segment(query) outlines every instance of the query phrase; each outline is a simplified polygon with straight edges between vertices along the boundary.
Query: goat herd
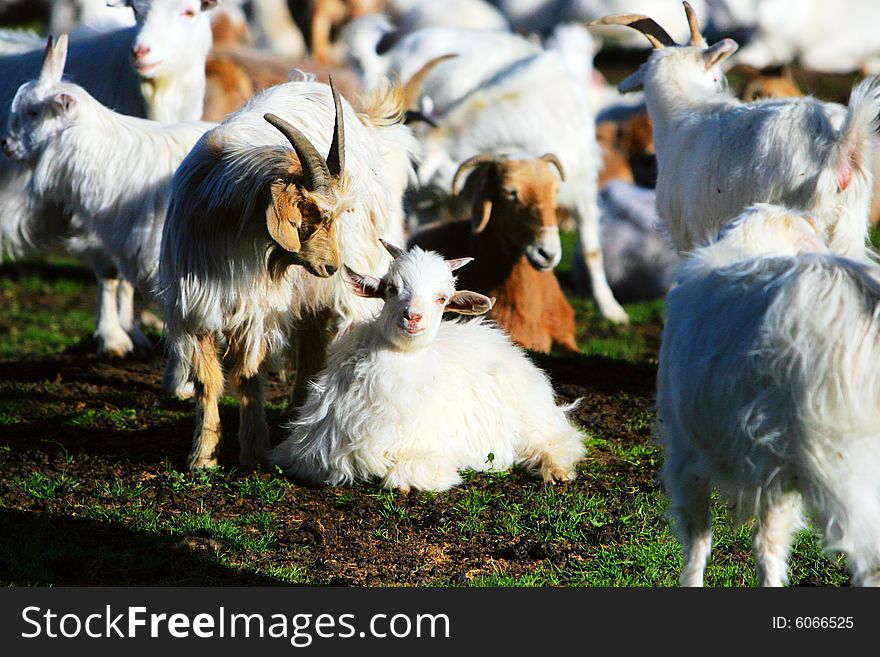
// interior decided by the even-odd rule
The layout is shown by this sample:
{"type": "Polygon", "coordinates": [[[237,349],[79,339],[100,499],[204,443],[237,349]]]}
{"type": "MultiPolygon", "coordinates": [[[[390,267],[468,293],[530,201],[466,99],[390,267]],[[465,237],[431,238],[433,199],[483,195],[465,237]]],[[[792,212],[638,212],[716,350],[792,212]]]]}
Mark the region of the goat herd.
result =
{"type": "Polygon", "coordinates": [[[730,37],[708,45],[692,5],[683,2],[689,36],[682,46],[648,15],[616,13],[585,23],[561,21],[543,43],[473,17],[501,15],[485,1],[413,2],[396,27],[383,12],[351,19],[335,44],[313,32],[314,56],[280,81],[234,47],[213,55],[239,4],[202,0],[132,0],[101,8],[113,23],[47,38],[0,32],[3,153],[0,169],[0,249],[11,257],[59,241],[92,267],[100,285],[96,339],[100,352],[121,356],[150,345],[134,320],[134,291],[161,308],[169,356],[162,385],[169,395],[195,398],[195,430],[189,468],[216,466],[221,432],[218,402],[228,379],[240,400],[238,439],[242,466],[276,465],[299,479],[331,486],[376,479],[389,488],[442,491],[461,483],[461,470],[523,466],[551,482],[572,480],[585,453],[583,438],[554,400],[551,382],[522,349],[576,351],[575,317],[552,271],[562,258],[559,217],[570,216],[578,233],[577,256],[601,315],[617,323],[628,320],[607,279],[600,234],[599,181],[612,159],[597,143],[596,115],[614,105],[629,116],[643,102],[648,144],[656,153],[656,222],[635,249],[659,235],[675,264],[676,283],[668,290],[657,381],[656,436],[665,453],[661,474],[684,553],[682,585],[701,585],[711,546],[711,491],[722,491],[743,519],[755,516],[754,555],[761,585],[784,585],[792,537],[808,510],[831,551],[843,552],[855,585],[880,585],[880,443],[874,407],[880,391],[880,268],[868,243],[880,98],[880,78],[868,77],[853,89],[848,106],[806,98],[737,100],[727,89],[722,67],[739,47],[730,37]],[[654,47],[644,64],[614,91],[596,81],[592,31],[628,26],[654,47]],[[295,370],[288,439],[271,448],[264,406],[265,376],[287,364],[295,370]],[[207,90],[231,107],[211,123],[207,90]]]}

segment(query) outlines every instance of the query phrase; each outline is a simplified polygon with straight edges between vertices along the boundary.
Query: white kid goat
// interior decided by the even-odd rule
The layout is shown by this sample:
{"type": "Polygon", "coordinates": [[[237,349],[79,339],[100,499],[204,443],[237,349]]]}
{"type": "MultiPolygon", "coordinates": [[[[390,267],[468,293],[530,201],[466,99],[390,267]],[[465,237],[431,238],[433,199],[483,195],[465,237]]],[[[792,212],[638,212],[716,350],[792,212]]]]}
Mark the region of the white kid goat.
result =
{"type": "Polygon", "coordinates": [[[269,460],[292,475],[317,483],[335,485],[377,478],[388,488],[443,491],[462,482],[460,470],[504,470],[518,463],[540,473],[545,481],[566,481],[576,477],[575,466],[585,453],[583,438],[566,417],[567,407],[557,407],[549,380],[501,330],[481,321],[441,322],[444,311],[476,316],[490,310],[493,300],[475,292],[455,290],[453,272],[472,258],[446,261],[436,253],[415,247],[407,253],[383,242],[395,258],[382,279],[344,269],[356,295],[384,300],[383,310],[377,318],[354,326],[329,349],[327,365],[314,384],[288,439],[273,450],[269,460]]]}

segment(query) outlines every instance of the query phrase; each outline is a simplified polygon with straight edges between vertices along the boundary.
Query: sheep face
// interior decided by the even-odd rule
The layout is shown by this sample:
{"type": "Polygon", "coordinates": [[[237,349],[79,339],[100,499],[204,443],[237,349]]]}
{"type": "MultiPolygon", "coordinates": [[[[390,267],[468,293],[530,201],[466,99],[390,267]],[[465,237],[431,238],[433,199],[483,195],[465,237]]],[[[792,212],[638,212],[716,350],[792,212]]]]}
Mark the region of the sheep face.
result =
{"type": "Polygon", "coordinates": [[[561,162],[554,155],[548,154],[538,159],[512,159],[478,155],[462,163],[452,184],[456,191],[461,175],[472,166],[478,166],[468,181],[474,189],[473,196],[472,228],[475,234],[489,229],[507,249],[515,255],[524,254],[531,265],[539,271],[551,271],[560,261],[562,252],[557,221],[556,196],[560,180],[565,180],[561,162]]]}
{"type": "Polygon", "coordinates": [[[35,80],[23,84],[16,92],[8,119],[8,133],[2,142],[2,150],[11,159],[23,161],[34,161],[48,142],[62,132],[74,122],[77,109],[77,87],[61,82],[67,55],[67,36],[63,35],[56,41],[49,37],[40,76],[35,80]]]}
{"type": "Polygon", "coordinates": [[[380,298],[386,301],[378,319],[384,334],[392,345],[401,350],[422,349],[432,342],[439,329],[444,312],[472,315],[484,314],[491,309],[495,300],[471,291],[456,291],[453,271],[470,262],[472,257],[446,261],[438,254],[415,247],[407,253],[384,242],[394,258],[388,271],[381,279],[357,273],[345,266],[346,277],[356,295],[371,298],[380,298]]]}
{"type": "Polygon", "coordinates": [[[139,28],[137,37],[132,47],[132,64],[142,78],[148,81],[162,76],[167,62],[181,61],[181,53],[190,52],[194,40],[204,44],[204,50],[206,54],[211,44],[211,34],[210,23],[207,12],[217,4],[217,0],[116,0],[108,4],[125,5],[133,8],[139,28]]]}

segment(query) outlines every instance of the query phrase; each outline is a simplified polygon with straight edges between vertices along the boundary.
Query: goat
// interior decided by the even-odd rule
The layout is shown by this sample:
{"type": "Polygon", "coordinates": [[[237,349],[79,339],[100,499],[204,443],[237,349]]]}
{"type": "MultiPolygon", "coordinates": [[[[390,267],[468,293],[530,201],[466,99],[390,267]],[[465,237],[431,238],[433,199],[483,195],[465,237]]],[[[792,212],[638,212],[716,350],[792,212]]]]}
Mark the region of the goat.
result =
{"type": "MultiPolygon", "coordinates": [[[[55,45],[50,37],[40,78],[24,84],[15,95],[9,119],[10,133],[3,141],[3,151],[12,159],[25,163],[32,174],[30,193],[37,204],[56,208],[77,220],[75,234],[81,241],[96,237],[102,252],[111,255],[112,265],[148,299],[153,297],[161,236],[167,208],[168,187],[174,171],[197,140],[213,124],[202,122],[166,124],[120,114],[104,107],[82,87],[62,80],[67,42],[62,36],[55,45]]],[[[104,350],[122,355],[131,345],[130,336],[107,316],[115,304],[101,298],[98,335],[104,350]]],[[[188,395],[185,368],[172,360],[166,373],[166,392],[180,396],[188,395]]],[[[119,293],[111,287],[100,294],[119,293]]]]}
{"type": "Polygon", "coordinates": [[[549,152],[556,154],[565,170],[567,179],[560,185],[557,202],[560,207],[572,212],[577,223],[581,257],[585,260],[597,306],[604,317],[622,323],[628,321],[626,313],[614,297],[606,280],[599,240],[598,175],[601,159],[587,87],[566,65],[559,51],[550,49],[511,63],[478,88],[471,91],[438,119],[438,127],[423,134],[422,139],[425,156],[418,173],[421,185],[427,190],[447,190],[460,163],[477,154],[515,151],[537,157],[549,152]]]}
{"type": "Polygon", "coordinates": [[[220,432],[217,402],[225,384],[219,354],[224,342],[233,384],[241,396],[239,436],[240,462],[247,466],[260,465],[270,442],[263,407],[263,366],[283,352],[294,324],[297,381],[291,405],[304,393],[307,379],[319,370],[334,327],[343,333],[352,322],[371,317],[369,304],[352,304],[340,276],[332,276],[343,260],[368,271],[378,271],[388,260],[376,241],[379,235],[403,236],[402,194],[411,174],[417,146],[410,130],[399,123],[402,113],[402,91],[398,85],[375,95],[358,116],[335,90],[309,80],[274,86],[255,97],[198,141],[172,178],[170,203],[162,239],[158,276],[168,340],[183,362],[191,362],[196,394],[196,431],[188,463],[190,469],[216,465],[220,432]],[[329,142],[326,159],[317,151],[329,142]]]}
{"type": "Polygon", "coordinates": [[[723,229],[716,240],[692,252],[667,299],[657,379],[656,437],[664,452],[662,479],[684,555],[681,585],[701,586],[711,547],[711,492],[714,487],[735,506],[735,516],[741,521],[757,515],[752,544],[760,585],[781,586],[787,582],[786,566],[794,531],[802,526],[801,509],[806,507],[823,535],[825,550],[844,552],[855,585],[880,585],[880,449],[876,405],[880,389],[880,267],[831,254],[825,245],[823,231],[813,215],[760,203],[746,210],[723,229]]]}
{"type": "Polygon", "coordinates": [[[814,212],[834,253],[858,258],[864,256],[872,181],[871,152],[876,141],[877,116],[880,111],[880,78],[867,78],[854,89],[847,108],[809,98],[792,98],[744,104],[725,91],[720,65],[739,47],[729,38],[709,47],[701,35],[692,7],[684,3],[691,30],[691,44],[679,47],[653,19],[637,15],[604,17],[598,23],[626,25],[642,32],[655,47],[647,62],[619,85],[622,91],[644,88],[657,156],[657,209],[675,246],[684,252],[710,238],[729,220],[754,202],[774,202],[814,212]]]}
{"type": "Polygon", "coordinates": [[[557,407],[550,381],[503,332],[479,320],[459,323],[441,321],[444,312],[478,316],[491,308],[493,300],[474,292],[455,289],[453,272],[471,258],[446,261],[438,254],[415,247],[407,253],[388,245],[395,258],[383,278],[360,274],[346,266],[344,272],[357,296],[384,300],[382,311],[374,320],[356,325],[329,350],[327,365],[312,387],[298,419],[290,425],[290,436],[272,451],[270,461],[291,475],[322,484],[336,485],[377,478],[388,488],[445,491],[461,482],[460,469],[504,470],[519,462],[540,473],[545,481],[566,481],[576,477],[575,466],[585,453],[583,438],[566,417],[567,408],[557,407]]]}
{"type": "MultiPolygon", "coordinates": [[[[132,0],[125,2],[118,0],[115,4],[133,7],[137,25],[80,38],[71,42],[66,68],[67,75],[104,105],[120,113],[166,122],[198,120],[202,113],[205,56],[210,46],[210,26],[207,12],[216,0],[132,0]]],[[[57,208],[31,205],[27,192],[30,174],[23,164],[2,157],[0,161],[0,252],[14,256],[58,240],[67,232],[78,233],[77,226],[70,227],[70,217],[60,215],[57,208]]],[[[117,279],[110,256],[102,252],[94,239],[68,241],[68,250],[89,262],[98,273],[102,304],[99,313],[98,338],[99,352],[116,354],[125,353],[148,344],[135,324],[130,310],[133,306],[133,288],[129,282],[117,279]],[[119,340],[123,331],[130,337],[126,340],[119,340]]],[[[21,85],[39,76],[45,58],[42,52],[34,50],[26,53],[0,57],[0,125],[7,126],[11,101],[21,85]]]]}
{"type": "Polygon", "coordinates": [[[470,189],[473,210],[470,220],[448,222],[424,227],[410,237],[408,245],[437,252],[448,258],[472,257],[476,261],[459,279],[468,288],[497,299],[488,317],[509,335],[516,344],[531,350],[548,353],[555,345],[571,352],[580,353],[575,340],[575,313],[565,297],[553,272],[562,255],[556,216],[556,195],[559,179],[564,179],[562,166],[553,154],[539,158],[501,157],[483,153],[461,163],[453,181],[453,194],[460,194],[463,177],[472,170],[465,186],[470,189]]]}

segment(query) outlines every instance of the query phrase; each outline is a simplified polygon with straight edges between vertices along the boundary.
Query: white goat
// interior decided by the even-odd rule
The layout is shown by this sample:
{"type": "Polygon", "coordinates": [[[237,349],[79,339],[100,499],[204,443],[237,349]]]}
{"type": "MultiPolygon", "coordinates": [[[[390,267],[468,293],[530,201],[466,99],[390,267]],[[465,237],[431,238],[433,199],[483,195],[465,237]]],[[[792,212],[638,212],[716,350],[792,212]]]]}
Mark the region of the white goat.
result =
{"type": "MultiPolygon", "coordinates": [[[[79,239],[96,237],[103,253],[108,254],[124,279],[134,284],[145,298],[152,299],[156,280],[161,236],[168,203],[168,190],[173,173],[199,137],[214,125],[202,122],[167,124],[120,114],[104,107],[82,87],[62,80],[66,53],[66,40],[62,36],[56,46],[50,41],[40,78],[22,85],[15,97],[9,119],[10,133],[3,141],[3,149],[10,158],[25,163],[32,172],[30,191],[37,204],[55,208],[77,219],[79,239]]],[[[106,314],[113,312],[116,303],[101,299],[97,332],[106,351],[124,352],[131,344],[129,335],[106,314]]],[[[171,359],[166,379],[166,392],[187,397],[186,370],[171,359]]],[[[112,294],[118,291],[109,286],[101,293],[112,294]]]]}
{"type": "Polygon", "coordinates": [[[727,38],[708,48],[700,32],[692,8],[684,2],[692,33],[690,45],[678,47],[659,25],[646,16],[614,16],[601,19],[602,24],[625,24],[644,32],[655,48],[647,62],[619,85],[623,92],[644,87],[647,108],[653,123],[653,135],[657,158],[657,210],[677,248],[684,251],[710,238],[730,219],[754,202],[771,202],[805,209],[814,213],[833,252],[859,259],[864,253],[872,186],[871,153],[876,141],[877,117],[880,110],[880,78],[867,78],[853,90],[848,108],[810,98],[789,98],[744,104],[727,91],[720,64],[738,48],[735,42],[727,38]]]}
{"type": "Polygon", "coordinates": [[[667,300],[657,383],[657,438],[664,449],[662,476],[685,556],[681,584],[700,587],[711,547],[711,489],[716,488],[731,502],[740,521],[758,515],[752,544],[760,585],[781,586],[787,582],[787,561],[794,532],[802,526],[801,507],[806,507],[823,536],[827,551],[844,552],[855,585],[880,585],[880,437],[876,406],[880,385],[880,267],[829,254],[814,217],[777,206],[757,205],[746,211],[723,230],[716,242],[692,252],[667,300]]]}
{"type": "Polygon", "coordinates": [[[402,195],[412,173],[411,159],[419,149],[410,129],[399,123],[403,110],[401,86],[388,87],[367,100],[361,116],[325,85],[303,80],[271,87],[203,136],[180,166],[172,182],[171,202],[162,241],[159,275],[169,342],[185,362],[192,362],[197,402],[196,432],[189,467],[215,466],[220,432],[217,401],[224,387],[219,348],[224,341],[231,366],[230,375],[242,398],[239,434],[242,465],[260,464],[270,443],[263,408],[263,364],[284,350],[291,327],[295,323],[296,373],[293,402],[306,393],[306,380],[320,369],[333,329],[344,331],[352,322],[369,318],[379,305],[354,303],[342,277],[332,275],[343,260],[365,271],[382,271],[389,258],[376,239],[384,234],[402,240],[403,224],[402,195]],[[316,148],[330,154],[322,158],[316,148]]]}
{"type": "MultiPolygon", "coordinates": [[[[211,42],[210,23],[205,11],[215,4],[215,0],[133,0],[127,3],[120,0],[115,4],[133,7],[137,25],[77,39],[71,43],[66,69],[67,75],[86,89],[102,104],[120,113],[166,122],[193,121],[201,117],[205,84],[204,64],[211,42]]],[[[28,196],[29,173],[25,165],[4,158],[0,163],[0,252],[16,256],[30,249],[56,241],[69,231],[68,216],[59,216],[58,208],[32,205],[28,196]]],[[[90,263],[98,275],[102,302],[98,332],[99,351],[120,354],[148,344],[135,324],[131,311],[133,290],[130,283],[117,280],[112,269],[112,258],[103,253],[94,239],[85,239],[73,225],[77,239],[67,243],[70,250],[90,263]],[[129,339],[118,342],[122,330],[129,335],[129,339]]],[[[41,50],[0,57],[0,125],[6,126],[12,100],[20,85],[39,76],[43,59],[41,50]]]]}
{"type": "Polygon", "coordinates": [[[379,317],[356,326],[331,347],[326,368],[314,384],[298,419],[291,426],[291,437],[274,449],[269,460],[287,473],[314,482],[335,485],[378,478],[385,487],[443,491],[461,483],[460,469],[504,470],[519,462],[540,473],[546,481],[565,481],[576,477],[575,466],[585,453],[582,435],[566,419],[566,409],[556,406],[550,381],[502,331],[479,320],[461,323],[441,321],[444,311],[476,316],[490,310],[493,300],[471,291],[455,291],[453,272],[472,258],[447,261],[435,253],[415,247],[407,253],[388,246],[395,258],[388,272],[381,279],[344,269],[356,295],[385,300],[379,317]]]}
{"type": "Polygon", "coordinates": [[[388,13],[394,15],[397,26],[395,35],[398,39],[403,36],[424,28],[433,27],[441,27],[510,31],[509,23],[503,14],[486,0],[389,0],[388,13]]]}
{"type": "MultiPolygon", "coordinates": [[[[438,127],[426,133],[422,139],[426,157],[419,169],[419,179],[423,186],[439,190],[449,190],[455,172],[461,162],[479,153],[523,152],[537,158],[550,151],[558,157],[566,173],[566,179],[558,189],[557,206],[571,210],[578,226],[581,256],[585,261],[596,303],[602,315],[616,322],[627,322],[627,314],[614,297],[606,280],[599,239],[598,176],[601,159],[588,89],[581,76],[573,75],[562,54],[555,48],[512,62],[478,88],[470,92],[438,119],[438,127]]],[[[574,26],[568,26],[579,31],[589,39],[584,29],[574,26]]],[[[441,67],[449,66],[452,62],[444,62],[441,67]]]]}

